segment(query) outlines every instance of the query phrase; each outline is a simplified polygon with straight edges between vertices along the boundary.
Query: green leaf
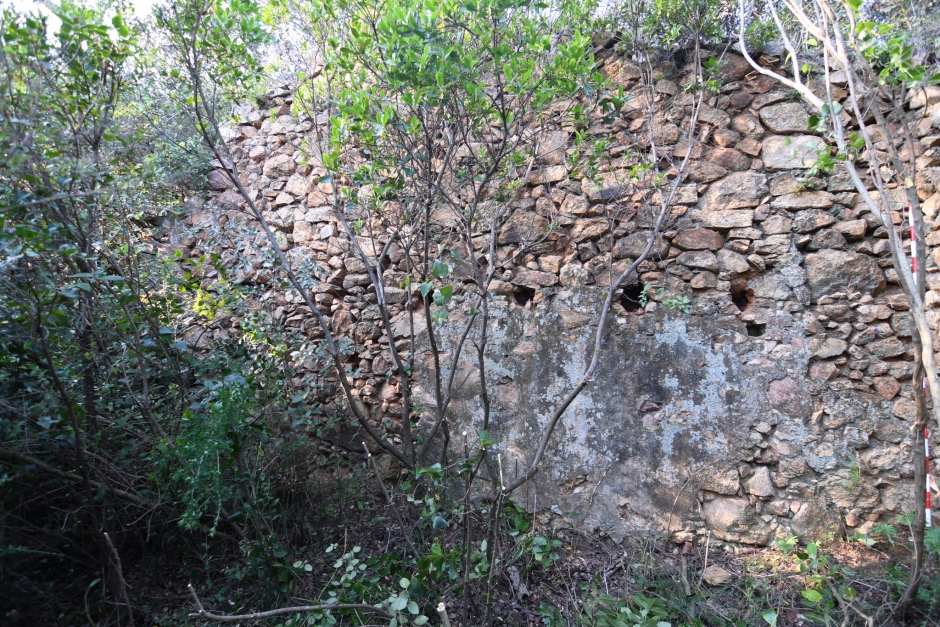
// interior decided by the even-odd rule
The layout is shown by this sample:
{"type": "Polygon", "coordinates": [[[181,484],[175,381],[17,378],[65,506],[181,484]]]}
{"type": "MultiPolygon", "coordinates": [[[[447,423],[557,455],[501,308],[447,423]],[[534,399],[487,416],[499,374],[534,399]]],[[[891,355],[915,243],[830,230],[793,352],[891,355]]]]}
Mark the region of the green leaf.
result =
{"type": "Polygon", "coordinates": [[[846,0],[847,4],[851,7],[853,11],[858,11],[860,8],[862,4],[863,0],[846,0]]]}
{"type": "Polygon", "coordinates": [[[822,595],[818,591],[814,590],[804,590],[801,595],[808,601],[812,603],[818,603],[823,599],[822,595]]]}
{"type": "Polygon", "coordinates": [[[406,578],[402,578],[399,583],[400,587],[404,589],[408,588],[410,584],[410,580],[406,578]]]}
{"type": "Polygon", "coordinates": [[[425,625],[428,621],[429,620],[427,616],[423,615],[418,615],[420,616],[415,617],[413,621],[413,624],[419,626],[425,625]]]}
{"type": "Polygon", "coordinates": [[[432,274],[435,278],[442,279],[446,277],[450,272],[451,268],[449,264],[446,264],[438,260],[436,260],[433,265],[432,274]]]}
{"type": "Polygon", "coordinates": [[[777,617],[777,611],[772,610],[762,613],[762,618],[772,627],[776,627],[777,617]]]}
{"type": "Polygon", "coordinates": [[[436,530],[440,530],[445,529],[448,525],[448,521],[440,516],[436,516],[433,520],[432,526],[436,530]]]}
{"type": "Polygon", "coordinates": [[[433,284],[429,281],[421,284],[420,288],[420,292],[423,298],[426,298],[433,288],[433,284]]]}
{"type": "Polygon", "coordinates": [[[419,608],[417,604],[413,601],[409,601],[407,607],[408,610],[410,614],[415,615],[419,614],[419,608]]]}

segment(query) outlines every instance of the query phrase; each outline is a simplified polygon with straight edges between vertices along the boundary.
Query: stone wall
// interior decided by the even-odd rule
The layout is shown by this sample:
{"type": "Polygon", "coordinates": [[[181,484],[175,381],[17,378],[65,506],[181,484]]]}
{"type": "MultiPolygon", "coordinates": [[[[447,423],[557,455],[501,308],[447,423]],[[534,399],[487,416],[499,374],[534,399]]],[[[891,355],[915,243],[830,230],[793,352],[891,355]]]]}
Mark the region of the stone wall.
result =
{"type": "MultiPolygon", "coordinates": [[[[667,531],[676,541],[692,541],[709,531],[720,540],[764,545],[777,535],[795,534],[805,539],[866,528],[912,509],[912,355],[907,304],[891,266],[885,228],[863,206],[844,172],[806,176],[825,140],[806,132],[809,113],[793,94],[751,71],[742,58],[731,54],[722,70],[723,87],[701,112],[702,130],[665,234],[641,269],[640,281],[669,298],[688,297],[688,313],[652,301],[640,308],[637,284],[615,305],[611,332],[596,379],[569,409],[538,478],[517,496],[528,508],[616,538],[635,531],[667,531]]],[[[642,250],[650,227],[623,180],[628,148],[648,145],[645,116],[630,103],[612,127],[597,122],[592,134],[611,139],[610,161],[595,182],[572,178],[562,150],[571,146],[567,131],[559,126],[550,136],[559,149],[547,152],[498,237],[498,257],[510,256],[525,230],[559,224],[549,240],[496,280],[490,390],[495,390],[493,435],[501,442],[503,470],[511,476],[524,468],[556,399],[577,380],[587,358],[602,295],[602,276],[642,250]],[[635,217],[612,224],[609,214],[635,217]]],[[[268,208],[266,215],[293,264],[311,259],[330,271],[315,297],[335,331],[352,336],[358,348],[349,363],[363,373],[355,382],[359,396],[377,422],[400,414],[400,394],[394,381],[384,377],[391,360],[365,273],[328,204],[329,184],[317,182],[323,171],[302,163],[296,151],[318,120],[291,118],[289,92],[271,92],[259,110],[248,110],[228,134],[244,183],[268,208]]],[[[923,116],[917,128],[918,189],[930,227],[928,246],[940,243],[939,186],[940,92],[912,103],[923,116]]],[[[667,62],[657,68],[655,133],[667,154],[684,156],[691,97],[680,88],[688,70],[667,62]]],[[[221,172],[215,172],[207,205],[187,218],[196,229],[227,222],[250,223],[221,172]]],[[[263,298],[274,301],[276,318],[316,339],[320,331],[296,294],[272,289],[263,298]]],[[[453,417],[467,432],[481,414],[475,369],[464,363],[453,417]]],[[[398,342],[406,335],[402,254],[393,249],[386,276],[398,342]]],[[[596,49],[604,74],[641,98],[636,68],[618,58],[606,40],[596,49]]],[[[940,304],[940,272],[930,256],[928,304],[940,304]]],[[[900,190],[891,190],[895,223],[907,234],[900,190]]],[[[468,313],[459,289],[449,323],[456,328],[468,313]]],[[[240,278],[262,284],[269,280],[260,260],[240,278]]],[[[199,238],[186,241],[185,255],[199,254],[199,238]]],[[[232,250],[222,260],[232,268],[243,260],[232,250]]],[[[418,389],[417,403],[431,405],[430,392],[418,389]]]]}

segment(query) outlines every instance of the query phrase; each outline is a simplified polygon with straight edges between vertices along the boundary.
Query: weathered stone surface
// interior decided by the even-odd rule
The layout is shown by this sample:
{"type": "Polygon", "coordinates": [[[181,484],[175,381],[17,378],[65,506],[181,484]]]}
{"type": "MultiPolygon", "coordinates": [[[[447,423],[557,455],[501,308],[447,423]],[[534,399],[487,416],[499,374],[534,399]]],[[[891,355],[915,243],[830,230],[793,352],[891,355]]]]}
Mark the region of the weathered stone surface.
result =
{"type": "Polygon", "coordinates": [[[277,178],[280,176],[288,176],[294,172],[296,165],[294,161],[290,155],[282,154],[277,154],[266,160],[262,170],[264,175],[270,178],[277,178]]]}
{"type": "Polygon", "coordinates": [[[771,481],[770,472],[768,466],[758,466],[754,469],[754,473],[747,481],[748,492],[751,494],[760,498],[768,498],[774,496],[775,492],[771,481]]]}
{"type": "Polygon", "coordinates": [[[727,173],[726,169],[714,163],[707,161],[696,161],[689,164],[686,168],[686,174],[689,180],[699,183],[708,183],[716,180],[722,177],[727,173]]]}
{"type": "Polygon", "coordinates": [[[699,121],[710,124],[716,127],[721,128],[727,127],[730,123],[730,116],[725,112],[706,105],[704,105],[700,108],[699,115],[699,121]]]}
{"type": "Polygon", "coordinates": [[[545,134],[541,141],[539,148],[540,150],[539,160],[544,163],[549,164],[564,164],[569,134],[565,131],[553,131],[545,134]]]}
{"type": "Polygon", "coordinates": [[[764,545],[769,541],[769,531],[764,529],[755,509],[750,505],[747,499],[734,497],[717,496],[711,500],[704,503],[702,507],[706,525],[711,530],[717,538],[728,541],[764,545]]]}
{"type": "Polygon", "coordinates": [[[802,543],[817,541],[830,544],[838,538],[841,532],[838,516],[831,512],[824,505],[813,501],[802,503],[800,509],[794,516],[791,523],[792,530],[802,543]]]}
{"type": "Polygon", "coordinates": [[[613,59],[603,66],[602,71],[605,76],[620,86],[629,87],[642,76],[640,69],[635,64],[619,59],[613,59]]]}
{"type": "Polygon", "coordinates": [[[886,358],[899,357],[905,354],[908,346],[897,338],[893,337],[873,342],[867,345],[869,352],[877,357],[884,359],[886,358]]]}
{"type": "Polygon", "coordinates": [[[761,223],[761,228],[766,235],[784,234],[789,233],[792,229],[792,220],[781,215],[773,215],[761,223]]]}
{"type": "Polygon", "coordinates": [[[864,238],[867,228],[867,224],[865,220],[859,219],[857,220],[853,220],[837,222],[833,228],[844,236],[846,240],[855,241],[864,238]]]}
{"type": "Polygon", "coordinates": [[[796,216],[793,222],[793,230],[799,233],[809,233],[833,224],[837,221],[831,214],[816,210],[804,211],[796,216]]]}
{"type": "Polygon", "coordinates": [[[753,223],[754,210],[715,210],[713,211],[700,211],[693,214],[693,219],[698,222],[704,227],[720,230],[728,230],[734,228],[745,228],[750,227],[753,223]]]}
{"type": "MultiPolygon", "coordinates": [[[[911,378],[909,313],[895,282],[888,298],[883,266],[889,266],[883,228],[865,211],[840,165],[832,175],[805,179],[796,171],[814,163],[822,139],[766,121],[775,130],[796,135],[767,137],[760,119],[743,109],[769,110],[781,104],[773,82],[753,76],[718,95],[720,109],[706,109],[692,175],[670,204],[665,233],[635,279],[667,298],[690,297],[690,314],[668,308],[656,296],[641,310],[636,282],[618,295],[604,342],[603,369],[566,412],[563,437],[553,438],[534,483],[539,509],[582,513],[567,522],[620,539],[626,534],[668,528],[674,541],[687,542],[703,535],[701,512],[717,537],[732,542],[763,543],[802,528],[815,535],[819,528],[813,496],[845,511],[848,525],[900,513],[910,488],[910,464],[905,455],[914,408],[908,384],[911,378]],[[839,489],[849,478],[843,464],[856,455],[866,470],[856,490],[839,489]]],[[[497,234],[497,275],[491,286],[491,370],[487,375],[495,421],[490,424],[507,468],[525,468],[561,391],[575,384],[593,350],[593,325],[610,282],[645,245],[652,222],[643,200],[651,191],[644,180],[634,186],[625,168],[598,174],[597,185],[564,171],[568,132],[548,125],[533,179],[511,203],[515,214],[497,234]]],[[[246,187],[266,204],[266,215],[292,265],[314,262],[329,268],[329,276],[313,293],[335,329],[360,343],[348,361],[382,383],[367,382],[361,393],[376,424],[401,414],[401,398],[386,342],[394,340],[400,349],[408,331],[405,290],[397,287],[410,270],[404,252],[395,245],[388,252],[386,300],[392,305],[393,338],[383,337],[368,276],[330,208],[331,185],[311,185],[322,172],[303,144],[293,144],[316,121],[254,119],[260,128],[232,137],[246,187]]],[[[479,428],[481,393],[471,357],[463,354],[453,402],[455,428],[469,432],[479,428]]],[[[643,149],[645,119],[633,99],[629,115],[594,130],[617,137],[611,167],[628,168],[633,162],[628,150],[643,149]]],[[[245,274],[248,280],[265,285],[275,317],[307,333],[316,327],[294,294],[281,292],[263,270],[245,274]]],[[[463,243],[446,230],[461,224],[459,210],[437,206],[431,218],[455,260],[457,281],[468,278],[463,243]]],[[[689,94],[666,98],[655,129],[662,144],[676,141],[689,94]]],[[[915,181],[931,228],[938,226],[940,175],[923,163],[915,181]]],[[[472,303],[465,288],[454,295],[451,324],[439,328],[446,346],[452,346],[472,303]]],[[[472,239],[479,260],[489,255],[488,221],[501,202],[487,199],[472,239]]],[[[940,101],[914,132],[928,150],[940,148],[940,101]]],[[[411,402],[429,410],[434,404],[427,362],[418,363],[411,402]]],[[[930,324],[940,320],[940,275],[928,273],[930,324]]],[[[201,211],[186,219],[197,229],[244,216],[201,211]]],[[[207,207],[225,206],[235,192],[209,180],[207,207]]],[[[898,226],[904,221],[903,189],[888,190],[898,226]]],[[[666,69],[657,93],[671,95],[680,82],[666,69]]],[[[183,250],[201,254],[201,241],[191,237],[183,250]]],[[[675,159],[686,152],[681,144],[663,150],[675,159]]],[[[378,234],[386,227],[377,220],[368,226],[378,234]]],[[[245,263],[260,259],[251,250],[245,263]]],[[[937,229],[929,242],[940,243],[937,229]]]]}
{"type": "Polygon", "coordinates": [[[824,361],[814,363],[810,369],[810,376],[825,381],[831,380],[838,375],[838,368],[834,363],[824,361]]]}
{"type": "Polygon", "coordinates": [[[714,163],[730,171],[747,171],[750,167],[751,159],[740,152],[732,148],[716,148],[709,153],[708,158],[714,163]]]}
{"type": "Polygon", "coordinates": [[[785,209],[791,211],[797,211],[810,208],[829,208],[834,204],[835,198],[831,193],[823,191],[815,191],[813,192],[801,192],[783,195],[772,200],[771,205],[773,209],[785,209]]]}
{"type": "Polygon", "coordinates": [[[786,415],[797,417],[809,416],[813,409],[813,402],[809,393],[790,377],[785,378],[774,381],[769,385],[767,397],[771,407],[786,415]]]}
{"type": "Polygon", "coordinates": [[[561,206],[560,211],[564,214],[579,217],[588,215],[591,207],[589,199],[583,196],[575,194],[568,194],[561,206]]]}
{"type": "Polygon", "coordinates": [[[817,152],[825,146],[824,140],[818,137],[806,135],[796,135],[788,137],[774,136],[764,138],[761,153],[761,160],[768,171],[803,169],[811,167],[817,161],[817,152]]]}
{"type": "MultiPolygon", "coordinates": [[[[615,259],[636,259],[641,255],[651,238],[652,232],[644,230],[635,232],[628,236],[617,241],[614,246],[613,255],[615,259]]],[[[650,251],[650,259],[657,259],[663,256],[669,248],[669,244],[660,235],[654,243],[650,251]]]]}
{"type": "Polygon", "coordinates": [[[548,219],[535,214],[518,211],[512,215],[499,232],[497,240],[499,244],[519,243],[529,241],[533,241],[545,234],[548,226],[548,219]]]}
{"type": "Polygon", "coordinates": [[[613,172],[604,172],[590,181],[586,176],[582,181],[582,192],[587,195],[592,202],[605,202],[609,200],[618,199],[630,192],[632,186],[629,182],[629,177],[628,173],[621,171],[615,171],[613,172]]]}
{"type": "Polygon", "coordinates": [[[525,269],[518,269],[513,272],[513,276],[511,280],[512,284],[537,287],[542,287],[554,285],[558,283],[558,276],[553,273],[544,272],[525,269]]]}
{"type": "Polygon", "coordinates": [[[580,242],[598,237],[609,231],[609,222],[605,219],[578,219],[569,231],[569,235],[574,242],[580,242]]]}
{"type": "Polygon", "coordinates": [[[735,575],[715,564],[711,564],[705,568],[702,579],[705,583],[711,586],[721,586],[731,582],[736,579],[735,575]]]}
{"type": "Polygon", "coordinates": [[[699,207],[704,211],[716,211],[757,207],[768,191],[766,176],[755,172],[736,172],[730,174],[719,182],[711,185],[705,194],[700,198],[699,207]]]}
{"type": "Polygon", "coordinates": [[[590,273],[579,261],[574,261],[561,267],[559,274],[559,280],[562,286],[567,287],[580,287],[586,285],[590,279],[590,273]]]}
{"type": "Polygon", "coordinates": [[[763,274],[748,281],[748,285],[751,289],[756,297],[778,300],[788,300],[793,296],[784,278],[777,274],[763,274]]]}
{"type": "Polygon", "coordinates": [[[873,384],[880,396],[886,400],[891,400],[897,395],[900,390],[900,384],[894,377],[888,376],[881,377],[874,377],[873,384]]]}
{"type": "Polygon", "coordinates": [[[223,191],[235,187],[224,171],[220,169],[216,169],[211,171],[208,176],[207,182],[210,189],[218,191],[223,191]]]}
{"type": "Polygon", "coordinates": [[[534,168],[530,175],[529,182],[534,185],[539,185],[549,183],[555,183],[566,179],[568,175],[567,168],[563,165],[551,165],[534,168]]]}
{"type": "Polygon", "coordinates": [[[847,350],[848,346],[847,342],[843,340],[835,338],[821,338],[817,337],[809,340],[807,346],[811,353],[816,357],[825,359],[827,358],[839,356],[847,350]]]}
{"type": "Polygon", "coordinates": [[[672,241],[673,245],[684,250],[710,250],[714,251],[719,249],[723,246],[724,239],[720,233],[709,229],[699,228],[685,230],[679,233],[672,241]]]}
{"type": "Polygon", "coordinates": [[[732,128],[746,136],[760,137],[764,132],[763,127],[758,119],[749,113],[744,113],[732,119],[732,128]]]}
{"type": "Polygon", "coordinates": [[[750,271],[750,267],[747,262],[744,256],[738,253],[725,249],[717,251],[717,257],[719,265],[719,269],[724,272],[728,272],[732,274],[742,274],[750,271]]]}
{"type": "Polygon", "coordinates": [[[885,275],[872,258],[861,254],[825,249],[806,256],[804,266],[807,272],[807,284],[814,299],[838,292],[844,292],[848,290],[859,291],[864,294],[876,295],[884,290],[886,286],[885,275]]]}
{"type": "MultiPolygon", "coordinates": [[[[910,399],[900,398],[892,405],[892,414],[897,417],[903,420],[914,420],[916,416],[916,403],[910,399]]],[[[869,464],[876,468],[880,466],[869,459],[869,464]]],[[[886,467],[886,465],[881,465],[881,467],[886,467]]]]}
{"type": "Polygon", "coordinates": [[[692,206],[696,205],[698,201],[697,187],[694,185],[685,185],[678,188],[673,199],[673,204],[677,205],[692,206]]]}
{"type": "Polygon", "coordinates": [[[760,119],[771,132],[780,134],[805,133],[808,127],[809,116],[801,103],[797,102],[786,102],[763,107],[759,112],[760,119]]]}
{"type": "Polygon", "coordinates": [[[718,271],[718,264],[716,256],[712,252],[705,250],[699,250],[695,251],[688,251],[681,254],[676,260],[679,263],[690,268],[713,271],[718,271]]]}
{"type": "Polygon", "coordinates": [[[305,197],[309,192],[309,186],[305,179],[302,175],[294,174],[288,180],[283,191],[295,197],[305,197]]]}

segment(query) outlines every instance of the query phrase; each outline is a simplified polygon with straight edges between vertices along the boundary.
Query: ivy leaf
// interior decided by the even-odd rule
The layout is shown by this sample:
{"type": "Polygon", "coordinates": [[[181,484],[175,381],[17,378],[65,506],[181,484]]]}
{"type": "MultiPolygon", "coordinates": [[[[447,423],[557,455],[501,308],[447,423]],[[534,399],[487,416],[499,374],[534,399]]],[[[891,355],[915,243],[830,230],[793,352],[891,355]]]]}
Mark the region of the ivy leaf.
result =
{"type": "Polygon", "coordinates": [[[432,525],[435,530],[440,530],[445,529],[448,525],[448,521],[440,516],[436,516],[433,520],[432,525]]]}

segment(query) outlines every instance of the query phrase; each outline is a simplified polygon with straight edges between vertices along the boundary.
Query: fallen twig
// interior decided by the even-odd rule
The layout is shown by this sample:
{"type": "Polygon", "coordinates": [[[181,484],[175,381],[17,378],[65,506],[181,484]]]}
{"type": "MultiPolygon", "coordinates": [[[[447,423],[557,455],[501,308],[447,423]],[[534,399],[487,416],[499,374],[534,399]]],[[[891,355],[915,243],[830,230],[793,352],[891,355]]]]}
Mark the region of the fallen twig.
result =
{"type": "Polygon", "coordinates": [[[391,614],[380,607],[367,604],[322,604],[306,606],[299,606],[280,608],[273,610],[237,615],[220,615],[205,610],[193,586],[188,583],[188,587],[198,611],[189,615],[196,616],[220,622],[234,622],[260,619],[287,614],[317,611],[352,609],[375,612],[387,618],[392,618],[391,614]]]}

